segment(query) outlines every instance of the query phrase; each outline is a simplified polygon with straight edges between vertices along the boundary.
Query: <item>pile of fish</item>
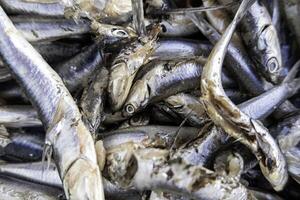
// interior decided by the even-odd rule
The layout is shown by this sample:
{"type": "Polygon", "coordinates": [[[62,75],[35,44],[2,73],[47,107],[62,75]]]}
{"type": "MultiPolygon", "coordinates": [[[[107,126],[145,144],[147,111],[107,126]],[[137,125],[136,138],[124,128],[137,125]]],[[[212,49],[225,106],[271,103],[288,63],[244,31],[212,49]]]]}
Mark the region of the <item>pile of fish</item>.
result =
{"type": "Polygon", "coordinates": [[[292,0],[0,0],[0,200],[49,200],[55,199],[86,200],[185,200],[192,199],[209,200],[250,199],[267,200],[300,199],[300,79],[299,74],[300,60],[300,1],[292,0]]]}

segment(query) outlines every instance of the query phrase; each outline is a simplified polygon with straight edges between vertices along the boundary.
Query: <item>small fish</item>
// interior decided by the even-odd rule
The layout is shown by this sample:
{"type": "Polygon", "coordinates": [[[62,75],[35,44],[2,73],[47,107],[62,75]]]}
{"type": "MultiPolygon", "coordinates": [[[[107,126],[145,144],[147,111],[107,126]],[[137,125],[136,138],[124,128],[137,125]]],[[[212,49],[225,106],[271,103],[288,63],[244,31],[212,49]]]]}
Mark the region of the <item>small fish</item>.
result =
{"type": "Polygon", "coordinates": [[[212,51],[204,68],[201,81],[201,86],[202,98],[208,114],[214,123],[220,126],[231,136],[239,140],[249,148],[250,148],[259,161],[260,167],[264,175],[271,184],[275,190],[282,190],[287,181],[287,172],[285,159],[276,142],[269,133],[267,129],[259,121],[252,119],[241,111],[226,95],[222,86],[221,79],[221,75],[222,63],[224,59],[226,51],[232,35],[238,23],[241,19],[245,12],[254,2],[250,0],[244,0],[240,6],[231,24],[227,28],[220,41],[217,43],[212,51]]]}
{"type": "MultiPolygon", "coordinates": [[[[201,59],[189,59],[181,61],[175,61],[173,60],[169,61],[155,62],[151,65],[155,66],[150,70],[140,79],[135,82],[132,87],[125,103],[124,110],[124,116],[130,116],[135,113],[146,107],[150,103],[156,102],[161,100],[169,96],[173,95],[177,93],[186,91],[197,88],[199,84],[199,78],[202,72],[202,67],[204,60],[200,58],[201,59]]],[[[224,73],[223,77],[224,85],[232,85],[232,81],[224,73]]]]}
{"type": "Polygon", "coordinates": [[[124,103],[128,95],[130,89],[132,85],[133,80],[137,72],[143,65],[149,61],[149,57],[153,52],[156,47],[156,42],[158,33],[160,32],[160,28],[154,27],[148,35],[135,41],[131,43],[129,47],[121,50],[121,51],[114,60],[111,68],[109,80],[108,90],[109,94],[109,98],[111,102],[112,110],[115,111],[120,109],[124,103]]]}
{"type": "MultiPolygon", "coordinates": [[[[46,139],[46,149],[53,149],[55,156],[55,161],[59,170],[64,186],[65,193],[68,198],[82,199],[86,197],[93,199],[104,199],[103,191],[100,172],[97,164],[94,143],[90,133],[81,120],[81,116],[78,108],[72,97],[56,72],[52,69],[35,49],[30,44],[15,27],[0,5],[0,54],[26,93],[31,102],[39,112],[39,115],[47,132],[46,139]],[[88,191],[82,189],[82,187],[89,187],[88,191]]],[[[51,157],[50,153],[46,151],[45,154],[51,157]]]]}

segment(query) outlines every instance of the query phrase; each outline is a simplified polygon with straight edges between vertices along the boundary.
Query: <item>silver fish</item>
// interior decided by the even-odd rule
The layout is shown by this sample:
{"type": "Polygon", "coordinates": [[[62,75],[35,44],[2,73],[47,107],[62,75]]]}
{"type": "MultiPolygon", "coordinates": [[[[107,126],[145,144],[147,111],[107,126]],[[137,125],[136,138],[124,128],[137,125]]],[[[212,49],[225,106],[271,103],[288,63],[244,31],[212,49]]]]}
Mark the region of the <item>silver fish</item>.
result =
{"type": "Polygon", "coordinates": [[[51,145],[50,150],[52,147],[55,154],[55,161],[60,172],[67,198],[76,199],[83,199],[87,197],[91,199],[104,199],[100,173],[96,160],[96,154],[93,141],[90,133],[82,122],[80,113],[76,104],[60,78],[18,31],[0,6],[0,53],[4,60],[26,92],[27,96],[39,112],[39,115],[47,132],[46,144],[51,145]],[[82,190],[82,186],[90,188],[88,191],[82,190]]]}
{"type": "Polygon", "coordinates": [[[277,144],[268,131],[259,121],[252,119],[247,115],[240,111],[240,110],[226,95],[222,86],[221,79],[221,75],[222,63],[224,59],[227,47],[230,41],[232,35],[238,23],[241,19],[245,12],[255,1],[244,0],[240,6],[231,24],[227,28],[220,41],[217,43],[212,51],[204,68],[201,81],[201,89],[203,102],[205,103],[208,114],[215,124],[220,126],[231,136],[239,140],[248,147],[249,147],[256,156],[259,161],[260,167],[264,175],[271,184],[275,190],[282,190],[287,181],[287,172],[285,159],[277,144]]]}

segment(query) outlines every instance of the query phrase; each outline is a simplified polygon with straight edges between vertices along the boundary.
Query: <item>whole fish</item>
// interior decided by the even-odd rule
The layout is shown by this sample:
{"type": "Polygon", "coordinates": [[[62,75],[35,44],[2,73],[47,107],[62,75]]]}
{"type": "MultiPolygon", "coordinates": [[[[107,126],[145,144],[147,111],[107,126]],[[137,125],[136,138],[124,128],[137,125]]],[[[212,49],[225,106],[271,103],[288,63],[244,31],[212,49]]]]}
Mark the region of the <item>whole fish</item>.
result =
{"type": "Polygon", "coordinates": [[[208,114],[215,124],[220,126],[231,136],[237,139],[250,148],[259,161],[260,167],[264,175],[271,184],[275,190],[282,190],[287,181],[287,172],[285,160],[277,144],[268,131],[259,121],[252,119],[237,108],[226,95],[222,86],[221,79],[221,75],[222,63],[224,59],[226,51],[232,35],[239,21],[244,16],[245,12],[255,1],[244,0],[240,6],[231,24],[227,28],[220,41],[215,46],[210,55],[206,64],[202,75],[201,84],[202,99],[205,104],[208,114]]]}
{"type": "MultiPolygon", "coordinates": [[[[154,67],[150,70],[140,79],[135,82],[131,89],[127,99],[124,106],[124,115],[127,116],[139,111],[144,108],[150,103],[156,102],[161,100],[167,97],[177,93],[186,91],[197,88],[199,84],[199,78],[202,72],[202,65],[205,60],[201,59],[190,59],[182,61],[170,61],[154,62],[154,67]]],[[[223,80],[225,85],[231,85],[231,81],[224,73],[223,80]]]]}
{"type": "Polygon", "coordinates": [[[148,35],[142,38],[131,43],[130,46],[125,49],[122,49],[121,51],[114,60],[111,68],[108,87],[109,97],[111,102],[112,110],[115,111],[120,109],[124,103],[127,97],[132,84],[134,78],[137,72],[142,66],[144,64],[148,62],[150,56],[153,52],[156,47],[157,34],[160,32],[160,28],[154,27],[148,35]]]}
{"type": "Polygon", "coordinates": [[[128,143],[133,143],[139,145],[140,148],[155,147],[161,147],[170,148],[174,141],[176,136],[177,137],[176,141],[177,145],[183,144],[187,142],[192,140],[197,137],[199,132],[197,128],[187,127],[183,127],[179,129],[175,126],[163,126],[152,125],[148,126],[139,126],[135,127],[123,128],[113,131],[102,134],[103,142],[105,149],[111,149],[120,145],[128,143]]]}
{"type": "Polygon", "coordinates": [[[66,196],[70,199],[104,199],[103,194],[103,190],[100,173],[96,159],[96,154],[91,134],[82,122],[80,113],[76,104],[60,78],[29,43],[23,37],[18,31],[0,6],[0,53],[6,63],[20,84],[26,92],[27,96],[39,112],[39,115],[47,132],[46,140],[47,148],[45,154],[49,156],[49,149],[53,149],[55,156],[55,161],[60,173],[66,196]],[[89,190],[82,190],[82,187],[89,188],[89,190]]]}

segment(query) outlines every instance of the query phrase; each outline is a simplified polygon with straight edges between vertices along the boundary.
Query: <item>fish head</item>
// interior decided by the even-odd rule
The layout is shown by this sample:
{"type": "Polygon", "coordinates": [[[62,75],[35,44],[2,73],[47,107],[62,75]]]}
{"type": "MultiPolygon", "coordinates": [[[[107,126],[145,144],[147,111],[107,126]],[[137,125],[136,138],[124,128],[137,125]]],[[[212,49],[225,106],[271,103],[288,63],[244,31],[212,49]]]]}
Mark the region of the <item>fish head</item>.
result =
{"type": "Polygon", "coordinates": [[[288,178],[287,167],[286,161],[278,145],[274,139],[269,133],[267,129],[262,125],[262,123],[256,120],[250,120],[256,132],[256,138],[259,148],[260,153],[261,151],[261,157],[259,161],[259,164],[263,174],[266,178],[271,184],[273,188],[277,191],[281,191],[284,187],[287,182],[288,178]]]}
{"type": "Polygon", "coordinates": [[[128,95],[132,82],[132,77],[128,71],[127,68],[127,64],[124,62],[120,62],[115,64],[114,64],[111,70],[109,83],[108,85],[108,89],[109,97],[111,102],[112,110],[115,111],[119,110],[123,105],[128,95]]]}
{"type": "Polygon", "coordinates": [[[129,95],[124,107],[123,114],[125,116],[131,116],[138,111],[146,106],[147,103],[149,102],[150,92],[148,84],[144,81],[142,80],[138,80],[134,85],[132,88],[131,92],[129,95]]]}
{"type": "Polygon", "coordinates": [[[261,53],[260,60],[258,63],[259,65],[263,66],[263,68],[262,72],[266,79],[274,83],[278,83],[279,79],[282,70],[282,58],[281,54],[280,45],[277,34],[276,30],[273,25],[269,25],[264,28],[260,35],[258,39],[258,49],[261,53]]]}

